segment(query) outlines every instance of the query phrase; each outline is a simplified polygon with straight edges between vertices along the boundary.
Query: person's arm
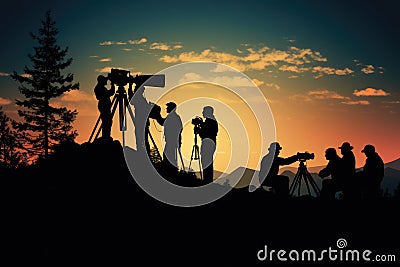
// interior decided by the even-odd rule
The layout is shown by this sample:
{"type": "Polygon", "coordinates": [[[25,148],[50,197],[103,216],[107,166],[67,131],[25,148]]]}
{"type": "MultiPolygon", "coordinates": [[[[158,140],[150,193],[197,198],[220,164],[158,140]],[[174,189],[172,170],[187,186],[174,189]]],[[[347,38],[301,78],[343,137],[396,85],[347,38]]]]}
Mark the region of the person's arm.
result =
{"type": "Polygon", "coordinates": [[[279,157],[278,160],[279,158],[279,165],[289,165],[297,161],[298,160],[298,156],[297,155],[293,155],[293,156],[287,158],[283,158],[279,157]]]}
{"type": "Polygon", "coordinates": [[[108,91],[107,89],[108,96],[110,96],[110,97],[114,95],[115,93],[115,86],[113,82],[111,85],[111,87],[108,91]]]}
{"type": "Polygon", "coordinates": [[[330,175],[331,175],[331,162],[329,162],[327,166],[318,173],[318,175],[322,178],[324,178],[330,175]]]}

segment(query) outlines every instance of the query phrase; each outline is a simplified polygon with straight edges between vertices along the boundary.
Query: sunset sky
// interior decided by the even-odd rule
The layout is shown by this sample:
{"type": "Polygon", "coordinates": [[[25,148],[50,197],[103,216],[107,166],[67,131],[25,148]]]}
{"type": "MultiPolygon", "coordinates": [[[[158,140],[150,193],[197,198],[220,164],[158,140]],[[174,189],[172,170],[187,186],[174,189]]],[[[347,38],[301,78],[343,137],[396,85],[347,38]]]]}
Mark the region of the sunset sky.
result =
{"type": "MultiPolygon", "coordinates": [[[[75,81],[80,82],[80,89],[57,100],[61,104],[78,110],[79,114],[74,127],[79,131],[78,144],[87,141],[98,115],[97,102],[92,93],[98,74],[107,74],[112,67],[126,69],[134,73],[152,74],[179,63],[198,61],[211,61],[226,64],[245,74],[257,84],[270,105],[276,125],[276,137],[283,147],[282,156],[289,156],[299,151],[315,152],[316,159],[309,162],[310,166],[325,165],[324,150],[329,147],[339,147],[343,141],[349,141],[355,148],[357,167],[364,166],[365,156],[360,152],[365,144],[373,144],[386,163],[400,157],[400,57],[398,53],[400,34],[396,1],[166,1],[71,1],[9,1],[1,4],[0,104],[9,116],[15,118],[16,108],[13,101],[20,96],[15,82],[8,76],[13,70],[23,74],[24,65],[32,66],[27,56],[36,44],[30,37],[29,32],[37,32],[46,11],[50,9],[59,29],[58,44],[62,47],[69,47],[68,56],[73,57],[74,61],[67,71],[75,74],[75,81]]],[[[216,169],[224,170],[226,164],[223,152],[230,151],[230,144],[222,145],[217,149],[216,169]]],[[[176,102],[197,96],[195,89],[176,102]]],[[[248,168],[257,168],[258,159],[249,162],[248,168]]],[[[248,112],[242,107],[237,107],[237,112],[248,112]]],[[[216,110],[216,119],[224,115],[216,110]]],[[[183,136],[192,142],[190,133],[183,136]]],[[[221,136],[230,135],[222,130],[221,136]]],[[[254,136],[253,140],[258,140],[259,136],[254,136]]],[[[249,147],[257,147],[257,142],[249,147]]],[[[119,134],[116,129],[113,134],[119,134]]]]}

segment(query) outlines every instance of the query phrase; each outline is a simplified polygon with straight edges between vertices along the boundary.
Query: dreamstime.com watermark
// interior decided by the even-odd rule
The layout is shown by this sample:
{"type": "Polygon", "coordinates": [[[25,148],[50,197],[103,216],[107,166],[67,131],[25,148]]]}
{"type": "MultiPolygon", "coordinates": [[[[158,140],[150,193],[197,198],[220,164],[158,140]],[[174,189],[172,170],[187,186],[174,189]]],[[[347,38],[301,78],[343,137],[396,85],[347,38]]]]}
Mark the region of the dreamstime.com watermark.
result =
{"type": "Polygon", "coordinates": [[[375,254],[370,250],[346,249],[347,245],[347,241],[343,238],[339,238],[336,243],[336,247],[328,247],[327,249],[317,250],[312,249],[298,250],[295,249],[289,250],[280,249],[280,250],[269,249],[267,245],[257,252],[257,258],[259,261],[276,262],[289,262],[287,261],[296,262],[316,262],[320,261],[345,262],[396,262],[396,255],[392,254],[375,254]]]}

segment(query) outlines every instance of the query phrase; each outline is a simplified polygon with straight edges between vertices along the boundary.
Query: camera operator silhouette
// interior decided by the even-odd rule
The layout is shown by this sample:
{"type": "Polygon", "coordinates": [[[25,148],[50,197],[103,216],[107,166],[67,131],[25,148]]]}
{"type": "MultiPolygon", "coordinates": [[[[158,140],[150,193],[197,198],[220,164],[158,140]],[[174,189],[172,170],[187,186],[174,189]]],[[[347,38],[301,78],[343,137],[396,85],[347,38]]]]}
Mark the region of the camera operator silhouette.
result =
{"type": "Polygon", "coordinates": [[[166,110],[168,114],[166,118],[159,117],[157,120],[160,125],[164,126],[164,134],[165,144],[163,156],[163,164],[167,170],[167,171],[172,173],[178,171],[178,153],[180,152],[181,142],[181,134],[183,127],[182,121],[180,117],[176,112],[177,105],[173,102],[166,103],[166,110]]]}
{"type": "Polygon", "coordinates": [[[115,94],[115,87],[112,82],[111,87],[109,90],[105,87],[108,79],[102,75],[97,76],[97,84],[94,89],[95,96],[98,101],[98,109],[100,113],[100,117],[102,121],[102,138],[106,139],[111,138],[112,116],[111,112],[112,104],[110,98],[112,96],[115,94]]]}
{"type": "Polygon", "coordinates": [[[321,170],[318,174],[323,179],[321,194],[321,198],[330,200],[334,200],[336,192],[344,190],[345,182],[343,174],[343,164],[342,159],[338,156],[335,148],[327,148],[325,152],[325,158],[329,161],[326,167],[321,170]],[[331,179],[324,179],[324,178],[331,176],[331,179]]]}
{"type": "Polygon", "coordinates": [[[364,166],[362,171],[356,173],[357,181],[360,185],[363,196],[367,199],[374,199],[378,197],[380,190],[380,186],[384,176],[384,164],[382,159],[376,151],[374,146],[370,144],[366,144],[361,152],[365,154],[366,158],[366,162],[364,166]]]}
{"type": "Polygon", "coordinates": [[[213,170],[214,172],[213,164],[213,160],[214,154],[216,150],[216,139],[218,131],[218,124],[214,115],[214,111],[213,107],[209,106],[205,106],[203,109],[202,114],[205,119],[199,126],[198,131],[200,138],[202,139],[200,151],[201,159],[201,163],[203,171],[204,180],[205,184],[213,182],[213,170]]]}
{"type": "Polygon", "coordinates": [[[149,130],[150,122],[148,116],[149,113],[155,105],[150,104],[144,96],[145,87],[141,84],[135,84],[135,88],[132,88],[134,81],[130,79],[128,90],[128,95],[130,103],[133,104],[135,112],[135,126],[137,125],[139,127],[135,127],[135,134],[137,149],[138,152],[143,152],[150,153],[150,146],[148,138],[149,134],[149,130]],[[145,127],[144,132],[140,125],[144,125],[145,127]]]}
{"type": "Polygon", "coordinates": [[[279,157],[280,151],[282,148],[278,142],[272,142],[269,147],[269,153],[263,157],[260,166],[259,178],[261,186],[267,186],[271,187],[275,191],[276,195],[280,197],[284,197],[288,196],[289,190],[289,177],[281,175],[278,175],[279,170],[279,166],[284,165],[288,165],[296,162],[299,158],[297,154],[287,158],[279,157]],[[268,169],[268,165],[271,164],[269,171],[268,169]]]}
{"type": "Polygon", "coordinates": [[[342,156],[341,160],[342,174],[345,180],[342,182],[344,182],[343,186],[344,198],[346,199],[353,198],[355,193],[355,181],[356,165],[354,153],[352,152],[353,146],[351,146],[349,142],[343,142],[341,146],[339,148],[341,152],[342,156]]]}

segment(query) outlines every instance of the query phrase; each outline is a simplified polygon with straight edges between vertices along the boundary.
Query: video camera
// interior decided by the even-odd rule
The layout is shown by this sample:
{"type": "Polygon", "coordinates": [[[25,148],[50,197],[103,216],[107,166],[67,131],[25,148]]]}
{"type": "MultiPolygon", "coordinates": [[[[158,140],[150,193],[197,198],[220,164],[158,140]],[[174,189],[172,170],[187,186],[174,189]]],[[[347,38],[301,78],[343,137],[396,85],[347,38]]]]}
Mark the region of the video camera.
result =
{"type": "Polygon", "coordinates": [[[191,123],[196,126],[200,126],[203,122],[203,119],[201,117],[197,116],[191,120],[191,123]]]}
{"type": "Polygon", "coordinates": [[[197,116],[191,120],[191,122],[194,126],[194,133],[197,134],[198,134],[200,129],[200,125],[203,123],[203,119],[201,117],[197,116]]]}
{"type": "Polygon", "coordinates": [[[314,157],[314,153],[304,152],[303,153],[299,152],[298,151],[297,156],[299,161],[304,161],[312,159],[314,159],[315,155],[314,157]]]}
{"type": "Polygon", "coordinates": [[[132,76],[130,75],[130,71],[127,70],[117,69],[112,68],[110,73],[109,73],[107,77],[110,81],[118,86],[124,86],[128,84],[132,84],[134,83],[136,84],[136,88],[138,88],[146,82],[146,86],[157,87],[165,87],[165,75],[161,74],[157,75],[140,75],[132,76]]]}

